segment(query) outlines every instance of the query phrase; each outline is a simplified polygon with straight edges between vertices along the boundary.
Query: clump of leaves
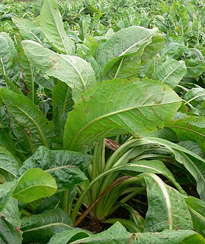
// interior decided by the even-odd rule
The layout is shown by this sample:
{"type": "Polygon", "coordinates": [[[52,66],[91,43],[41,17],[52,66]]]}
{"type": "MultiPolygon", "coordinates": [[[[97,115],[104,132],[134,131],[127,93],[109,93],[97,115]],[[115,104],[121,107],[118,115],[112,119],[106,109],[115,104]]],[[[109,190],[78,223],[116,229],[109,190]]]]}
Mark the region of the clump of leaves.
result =
{"type": "MultiPolygon", "coordinates": [[[[203,60],[200,64],[201,69],[191,74],[189,65],[193,59],[180,60],[188,49],[181,44],[169,43],[157,28],[150,29],[140,26],[132,26],[122,29],[115,33],[111,31],[102,36],[88,36],[71,32],[65,28],[57,3],[53,0],[45,0],[39,16],[34,21],[13,17],[13,21],[19,30],[19,39],[14,43],[7,33],[0,33],[1,46],[0,57],[1,104],[0,113],[0,211],[0,236],[2,243],[95,243],[100,241],[104,243],[171,243],[205,243],[204,234],[205,167],[204,154],[203,101],[197,99],[203,98],[203,91],[196,97],[191,97],[196,90],[187,79],[201,77],[203,70],[203,60]],[[87,217],[100,224],[114,224],[108,230],[95,235],[85,230],[77,228],[87,217]],[[118,215],[119,208],[124,208],[127,212],[127,218],[118,215]],[[148,205],[143,211],[139,209],[143,203],[148,205]]],[[[85,9],[96,13],[95,9],[85,9]]],[[[198,81],[191,83],[198,86],[198,81]]]]}

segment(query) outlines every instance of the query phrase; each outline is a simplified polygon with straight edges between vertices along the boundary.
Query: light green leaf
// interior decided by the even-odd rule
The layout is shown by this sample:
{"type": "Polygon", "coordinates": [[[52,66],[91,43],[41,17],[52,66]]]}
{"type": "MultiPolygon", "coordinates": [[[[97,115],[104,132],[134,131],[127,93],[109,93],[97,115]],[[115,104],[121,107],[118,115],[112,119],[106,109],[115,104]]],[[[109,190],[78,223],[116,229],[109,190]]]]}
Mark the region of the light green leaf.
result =
{"type": "Polygon", "coordinates": [[[187,67],[187,70],[186,77],[191,77],[195,78],[200,76],[205,70],[205,61],[198,60],[194,60],[190,59],[191,60],[185,60],[185,63],[187,67]]]}
{"type": "Polygon", "coordinates": [[[144,232],[160,232],[166,229],[169,230],[181,229],[182,230],[188,230],[193,228],[191,217],[189,212],[184,198],[178,191],[171,187],[167,185],[157,176],[154,174],[148,173],[144,175],[147,188],[148,204],[148,210],[146,214],[145,223],[145,227],[144,232]]]}
{"type": "Polygon", "coordinates": [[[157,34],[153,35],[151,43],[148,44],[144,49],[141,59],[139,74],[140,77],[146,77],[148,73],[152,72],[152,71],[151,67],[154,61],[154,59],[157,54],[162,48],[164,45],[164,39],[161,34],[157,34]]]}
{"type": "Polygon", "coordinates": [[[30,62],[37,66],[40,70],[50,76],[52,76],[66,83],[70,87],[72,88],[73,94],[73,100],[79,99],[82,93],[83,92],[94,85],[96,81],[95,74],[90,64],[81,58],[76,56],[61,55],[54,52],[48,49],[33,41],[23,41],[22,44],[26,54],[30,62]]]}
{"type": "MultiPolygon", "coordinates": [[[[14,44],[12,40],[7,33],[1,32],[3,33],[0,33],[0,77],[4,79],[4,82],[9,83],[12,81],[14,81],[18,78],[20,74],[20,70],[18,64],[18,58],[16,50],[14,44]]],[[[0,86],[5,86],[5,84],[0,84],[0,86]]],[[[1,83],[3,82],[0,79],[1,83]]]]}
{"type": "Polygon", "coordinates": [[[83,181],[87,180],[87,178],[83,172],[81,172],[86,170],[90,164],[92,160],[92,156],[84,154],[78,152],[74,152],[63,150],[50,150],[45,147],[40,147],[36,152],[36,153],[26,160],[20,170],[20,174],[22,174],[29,169],[35,168],[39,168],[52,175],[58,184],[58,188],[62,190],[68,188],[73,188],[75,184],[78,184],[83,181]]]}
{"type": "Polygon", "coordinates": [[[126,28],[119,31],[106,41],[105,43],[100,49],[97,56],[97,60],[99,63],[101,67],[105,66],[108,62],[114,58],[123,56],[123,55],[137,52],[143,43],[144,44],[156,31],[156,29],[151,30],[143,27],[137,26],[132,26],[127,28],[126,28]]]}
{"type": "Polygon", "coordinates": [[[85,93],[83,95],[82,99],[83,101],[76,104],[74,110],[68,113],[68,115],[65,127],[64,140],[64,149],[76,150],[84,144],[90,143],[110,136],[127,133],[142,136],[163,127],[164,125],[164,121],[169,120],[176,112],[180,105],[180,98],[169,88],[158,82],[146,79],[141,81],[136,79],[131,81],[127,80],[120,80],[116,79],[103,82],[99,85],[97,85],[85,93]]]}
{"type": "Polygon", "coordinates": [[[22,36],[25,40],[31,40],[36,41],[40,43],[43,38],[44,37],[38,22],[36,19],[32,21],[29,21],[31,20],[15,17],[12,18],[12,19],[15,24],[19,29],[20,32],[22,36]]]}
{"type": "MultiPolygon", "coordinates": [[[[97,60],[99,64],[102,68],[102,72],[103,76],[110,70],[115,63],[123,58],[123,57],[129,55],[127,54],[132,54],[136,53],[143,47],[144,47],[150,42],[151,38],[156,31],[156,29],[147,29],[143,27],[137,26],[132,26],[121,30],[116,33],[103,44],[100,48],[97,55],[97,60]]],[[[119,62],[119,67],[123,65],[119,62]]],[[[126,61],[126,57],[125,57],[125,61],[126,61]]]]}
{"type": "Polygon", "coordinates": [[[1,89],[0,94],[6,106],[8,113],[11,118],[13,122],[13,126],[14,134],[19,137],[21,142],[34,153],[37,148],[41,145],[44,145],[48,147],[51,143],[52,138],[54,135],[54,125],[46,119],[41,111],[28,99],[25,96],[17,94],[7,89],[1,89]]]}
{"type": "Polygon", "coordinates": [[[184,76],[186,72],[186,67],[184,61],[179,61],[171,59],[166,60],[161,66],[157,67],[157,68],[153,75],[153,79],[161,81],[162,83],[166,83],[168,85],[172,88],[175,88],[182,79],[184,76]]]}
{"type": "Polygon", "coordinates": [[[45,211],[44,213],[40,214],[32,215],[29,217],[23,217],[22,220],[21,229],[23,232],[23,236],[24,242],[43,242],[48,243],[49,239],[56,233],[59,233],[65,230],[71,230],[72,228],[72,223],[70,219],[66,213],[63,210],[59,209],[52,209],[54,210],[45,211]]]}
{"type": "Polygon", "coordinates": [[[40,169],[37,169],[33,168],[25,172],[19,180],[15,189],[12,196],[22,202],[27,203],[37,200],[41,198],[52,196],[57,190],[57,186],[55,181],[53,177],[47,173],[40,169]]]}
{"type": "Polygon", "coordinates": [[[43,5],[41,9],[40,16],[39,20],[41,28],[44,34],[53,48],[57,51],[61,53],[68,54],[73,54],[75,50],[75,46],[73,42],[67,35],[64,29],[64,28],[61,15],[58,9],[58,6],[55,0],[45,0],[43,5]]]}

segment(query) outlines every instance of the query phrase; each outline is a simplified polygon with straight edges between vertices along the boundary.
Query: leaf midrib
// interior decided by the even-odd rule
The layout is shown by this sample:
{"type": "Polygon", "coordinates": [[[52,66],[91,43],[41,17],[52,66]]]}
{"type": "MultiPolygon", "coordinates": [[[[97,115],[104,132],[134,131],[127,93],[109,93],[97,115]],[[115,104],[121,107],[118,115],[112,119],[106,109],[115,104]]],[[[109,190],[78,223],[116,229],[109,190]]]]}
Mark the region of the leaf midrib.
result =
{"type": "MultiPolygon", "coordinates": [[[[49,6],[49,7],[52,14],[53,19],[55,24],[55,26],[57,30],[61,40],[65,49],[67,54],[69,53],[67,49],[63,38],[60,31],[59,30],[58,26],[56,22],[56,18],[54,18],[55,15],[53,13],[53,9],[50,5],[50,1],[49,0],[47,1],[49,6]]],[[[57,11],[59,11],[58,8],[57,11]]]]}
{"type": "Polygon", "coordinates": [[[173,230],[173,226],[172,211],[172,207],[170,197],[166,187],[164,184],[165,183],[161,181],[161,179],[159,180],[157,176],[151,173],[148,173],[148,175],[154,179],[158,184],[162,192],[163,192],[167,207],[168,215],[169,224],[168,222],[169,228],[170,232],[171,231],[173,230]]]}
{"type": "Polygon", "coordinates": [[[62,55],[59,56],[62,58],[67,62],[74,68],[78,75],[83,85],[84,89],[85,92],[87,88],[86,85],[86,84],[80,72],[80,70],[79,72],[75,65],[71,64],[73,63],[71,62],[66,58],[62,55]]]}
{"type": "Polygon", "coordinates": [[[14,196],[18,195],[17,196],[23,192],[25,192],[33,188],[39,187],[46,188],[44,187],[51,189],[55,189],[56,191],[57,188],[53,186],[46,185],[42,185],[36,184],[38,185],[33,185],[23,189],[22,190],[17,192],[12,195],[14,196]]]}
{"type": "Polygon", "coordinates": [[[184,64],[185,63],[180,62],[178,66],[177,66],[169,73],[167,75],[162,81],[163,84],[178,68],[184,64]]]}
{"type": "Polygon", "coordinates": [[[64,165],[62,166],[56,167],[49,169],[43,171],[48,172],[50,172],[59,170],[69,168],[79,168],[77,166],[73,165],[64,165]]]}
{"type": "Polygon", "coordinates": [[[172,127],[173,127],[185,130],[193,132],[196,134],[197,134],[205,138],[205,135],[195,130],[193,130],[189,128],[181,126],[175,125],[166,124],[165,128],[166,127],[169,127],[167,128],[172,127]]]}
{"type": "MultiPolygon", "coordinates": [[[[139,109],[139,108],[144,107],[159,106],[163,106],[161,105],[163,104],[148,104],[147,105],[143,105],[131,107],[127,108],[128,109],[119,110],[106,114],[103,115],[98,117],[84,125],[78,132],[74,137],[70,145],[69,150],[73,149],[74,146],[80,134],[88,127],[92,124],[93,124],[98,121],[107,117],[111,117],[110,116],[122,113],[136,109],[140,110],[139,109]]],[[[181,102],[179,101],[175,101],[177,102],[165,103],[163,105],[164,105],[172,104],[181,102]]]]}
{"type": "Polygon", "coordinates": [[[24,233],[33,231],[43,229],[49,227],[60,225],[67,226],[68,227],[72,227],[69,225],[64,223],[56,222],[58,223],[53,223],[38,227],[29,229],[24,231],[23,229],[23,231],[24,233]]]}
{"type": "MultiPolygon", "coordinates": [[[[44,134],[38,125],[33,118],[28,115],[28,113],[23,110],[15,104],[13,105],[17,108],[31,120],[37,129],[38,131],[44,146],[47,147],[48,147],[48,144],[45,136],[44,135],[44,134]]],[[[16,120],[18,121],[17,118],[16,120]]]]}

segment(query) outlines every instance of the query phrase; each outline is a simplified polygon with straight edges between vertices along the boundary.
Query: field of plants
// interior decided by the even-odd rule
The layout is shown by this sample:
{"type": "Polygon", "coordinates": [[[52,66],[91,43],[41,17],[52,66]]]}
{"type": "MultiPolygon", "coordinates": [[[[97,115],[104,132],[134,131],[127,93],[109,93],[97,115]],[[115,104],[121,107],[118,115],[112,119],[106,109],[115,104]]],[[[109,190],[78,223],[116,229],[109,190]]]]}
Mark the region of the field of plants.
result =
{"type": "Polygon", "coordinates": [[[205,243],[205,3],[201,0],[97,0],[74,1],[40,0],[32,2],[16,2],[9,0],[3,0],[0,4],[0,244],[70,244],[200,244],[205,243]]]}

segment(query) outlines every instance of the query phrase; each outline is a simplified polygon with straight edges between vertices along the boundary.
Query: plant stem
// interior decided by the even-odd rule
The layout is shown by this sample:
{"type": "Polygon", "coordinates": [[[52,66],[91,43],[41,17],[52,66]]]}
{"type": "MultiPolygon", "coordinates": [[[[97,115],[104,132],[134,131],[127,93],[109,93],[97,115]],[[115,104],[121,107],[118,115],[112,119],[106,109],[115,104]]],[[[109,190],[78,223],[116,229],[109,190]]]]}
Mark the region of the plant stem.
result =
{"type": "Polygon", "coordinates": [[[109,191],[115,187],[120,184],[124,181],[130,178],[130,176],[124,176],[120,178],[119,178],[112,183],[98,198],[98,199],[95,200],[86,210],[87,211],[84,211],[76,221],[74,225],[74,226],[78,226],[83,220],[90,212],[98,203],[109,191]]]}

